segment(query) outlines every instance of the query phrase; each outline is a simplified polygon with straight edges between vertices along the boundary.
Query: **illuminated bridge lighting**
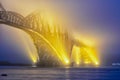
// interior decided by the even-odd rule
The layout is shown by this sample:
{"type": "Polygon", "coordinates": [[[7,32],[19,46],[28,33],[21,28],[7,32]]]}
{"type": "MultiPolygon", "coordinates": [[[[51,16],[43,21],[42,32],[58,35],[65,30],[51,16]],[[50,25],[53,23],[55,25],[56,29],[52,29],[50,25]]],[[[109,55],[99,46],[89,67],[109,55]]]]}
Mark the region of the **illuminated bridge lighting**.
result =
{"type": "Polygon", "coordinates": [[[49,14],[37,12],[35,12],[25,17],[15,12],[9,11],[5,11],[4,8],[1,12],[0,10],[0,24],[4,24],[9,25],[13,27],[18,28],[24,31],[30,35],[33,40],[33,41],[38,53],[36,54],[29,49],[29,44],[28,46],[25,42],[24,44],[26,44],[26,46],[28,53],[29,56],[33,62],[34,63],[38,66],[55,66],[72,65],[77,65],[81,66],[84,62],[85,65],[92,64],[96,65],[100,65],[100,63],[96,52],[91,48],[96,45],[94,45],[94,41],[90,41],[87,39],[77,36],[70,33],[72,31],[69,31],[66,29],[58,25],[57,22],[55,22],[54,18],[49,14]]]}
{"type": "Polygon", "coordinates": [[[95,54],[94,50],[88,48],[84,48],[84,49],[88,54],[92,61],[95,65],[99,65],[99,62],[96,55],[95,54]]]}
{"type": "Polygon", "coordinates": [[[78,66],[80,64],[81,56],[80,51],[80,47],[77,46],[73,46],[72,53],[71,57],[72,57],[73,62],[75,62],[78,66]]]}
{"type": "MultiPolygon", "coordinates": [[[[46,43],[47,43],[48,47],[49,46],[48,48],[47,46],[45,47],[49,49],[49,47],[55,52],[50,53],[53,54],[55,54],[58,59],[62,62],[66,64],[67,64],[71,63],[69,61],[69,57],[68,59],[67,53],[64,53],[66,52],[62,50],[64,50],[61,44],[59,43],[61,42],[58,43],[59,45],[56,49],[54,45],[55,44],[51,44],[50,41],[49,41],[44,37],[38,33],[33,31],[34,30],[29,30],[27,31],[32,32],[32,35],[34,33],[36,35],[40,38],[46,43]]],[[[56,46],[57,46],[57,45],[56,44],[56,46]]]]}

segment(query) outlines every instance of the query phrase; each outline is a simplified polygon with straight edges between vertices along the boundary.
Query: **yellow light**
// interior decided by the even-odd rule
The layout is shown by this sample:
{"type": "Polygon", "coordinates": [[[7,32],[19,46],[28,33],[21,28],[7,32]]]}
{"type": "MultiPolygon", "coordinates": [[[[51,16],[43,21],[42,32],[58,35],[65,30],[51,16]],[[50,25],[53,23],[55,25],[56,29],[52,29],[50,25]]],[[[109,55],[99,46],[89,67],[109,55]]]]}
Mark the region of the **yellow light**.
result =
{"type": "Polygon", "coordinates": [[[90,63],[90,61],[86,61],[83,63],[88,64],[90,63]]]}
{"type": "Polygon", "coordinates": [[[38,33],[34,31],[30,30],[29,31],[35,34],[40,38],[44,40],[48,45],[49,46],[54,50],[57,55],[57,58],[58,56],[61,61],[62,59],[62,58],[57,50],[48,40],[38,33]]]}
{"type": "Polygon", "coordinates": [[[84,39],[82,41],[83,45],[84,44],[91,47],[95,45],[95,44],[92,40],[84,39]]]}
{"type": "Polygon", "coordinates": [[[77,62],[75,63],[78,65],[81,63],[77,62]]]}
{"type": "Polygon", "coordinates": [[[96,56],[94,51],[88,48],[84,48],[84,49],[88,54],[90,58],[93,62],[94,64],[99,65],[99,62],[97,56],[96,56]]]}
{"type": "MultiPolygon", "coordinates": [[[[51,15],[53,14],[48,13],[44,13],[43,15],[42,13],[42,18],[44,26],[41,26],[45,28],[44,29],[45,31],[48,30],[48,31],[43,33],[45,33],[46,34],[42,34],[45,40],[51,47],[55,52],[54,54],[58,54],[57,55],[62,62],[65,63],[63,62],[68,63],[69,63],[69,59],[68,56],[69,56],[66,49],[66,45],[65,45],[63,37],[66,35],[58,35],[61,34],[62,31],[63,33],[63,30],[61,30],[61,32],[58,32],[59,31],[58,28],[59,30],[58,26],[60,25],[56,25],[59,23],[55,22],[58,20],[54,20],[57,18],[53,18],[55,17],[51,15]],[[49,28],[50,30],[47,29],[49,28]],[[47,32],[49,31],[50,31],[51,32],[47,32]]],[[[38,17],[41,15],[37,15],[38,17]]]]}
{"type": "Polygon", "coordinates": [[[37,60],[33,58],[33,62],[36,63],[37,61],[37,60]]]}
{"type": "Polygon", "coordinates": [[[64,61],[67,63],[65,64],[69,64],[69,60],[64,61]]]}
{"type": "Polygon", "coordinates": [[[27,53],[28,53],[28,57],[30,58],[32,63],[37,63],[38,58],[39,59],[36,49],[34,50],[33,51],[33,47],[28,47],[32,45],[29,45],[29,39],[28,42],[25,42],[24,38],[21,38],[23,42],[24,46],[25,45],[27,53]]]}
{"type": "Polygon", "coordinates": [[[34,35],[39,36],[37,37],[41,40],[42,38],[43,42],[44,40],[46,44],[47,42],[48,46],[55,52],[51,52],[51,53],[57,55],[55,56],[59,58],[58,59],[62,60],[60,61],[64,63],[65,62],[66,63],[70,63],[69,60],[68,55],[66,51],[65,45],[61,39],[57,36],[56,37],[56,33],[54,34],[55,36],[51,36],[54,38],[49,37],[50,35],[48,32],[46,36],[43,35],[45,34],[42,35],[32,30],[27,30],[30,32],[32,32],[32,34],[36,34],[34,35]],[[53,41],[53,39],[54,39],[54,40],[53,41]],[[58,47],[58,45],[59,45],[59,46],[58,47]]]}
{"type": "MultiPolygon", "coordinates": [[[[70,61],[73,60],[72,62],[73,62],[78,65],[80,64],[81,58],[84,54],[82,56],[81,53],[81,46],[75,45],[77,44],[73,45],[72,53],[71,57],[72,55],[72,58],[69,58],[70,54],[67,53],[70,52],[71,54],[71,52],[67,50],[66,46],[68,46],[65,42],[69,40],[64,38],[66,38],[65,33],[63,29],[57,30],[58,29],[59,29],[55,24],[52,17],[51,16],[51,15],[46,14],[48,15],[43,14],[42,17],[43,18],[39,20],[40,24],[41,24],[43,25],[39,25],[43,27],[39,29],[42,31],[40,33],[33,30],[28,30],[31,32],[37,35],[39,37],[37,38],[36,36],[34,37],[40,40],[44,40],[42,41],[47,44],[47,47],[45,48],[50,49],[50,54],[52,54],[56,56],[62,63],[63,61],[63,64],[70,64],[70,61]]],[[[90,64],[88,63],[92,62],[97,65],[99,65],[98,61],[97,56],[94,55],[95,52],[93,50],[89,49],[94,46],[95,45],[94,41],[84,38],[78,37],[77,40],[79,45],[79,43],[81,44],[82,42],[83,46],[82,45],[83,49],[82,50],[86,51],[87,54],[85,55],[87,55],[90,57],[87,59],[91,61],[85,61],[85,64],[90,64]],[[85,48],[84,46],[85,44],[85,48]],[[90,48],[88,48],[89,46],[90,48]]],[[[38,62],[37,61],[33,56],[31,57],[34,63],[38,62]]],[[[37,18],[42,15],[36,15],[37,18]]],[[[35,20],[34,22],[36,22],[35,20]]],[[[38,19],[37,20],[38,22],[38,19]]]]}
{"type": "Polygon", "coordinates": [[[75,64],[80,64],[80,56],[81,58],[80,51],[80,47],[79,47],[75,45],[74,44],[72,51],[72,56],[71,54],[73,62],[77,63],[75,64]]]}
{"type": "Polygon", "coordinates": [[[92,47],[93,47],[97,44],[96,43],[94,39],[84,37],[77,34],[74,34],[75,39],[81,43],[82,43],[87,46],[92,47]]]}
{"type": "Polygon", "coordinates": [[[94,64],[99,65],[99,63],[97,62],[94,64]]]}

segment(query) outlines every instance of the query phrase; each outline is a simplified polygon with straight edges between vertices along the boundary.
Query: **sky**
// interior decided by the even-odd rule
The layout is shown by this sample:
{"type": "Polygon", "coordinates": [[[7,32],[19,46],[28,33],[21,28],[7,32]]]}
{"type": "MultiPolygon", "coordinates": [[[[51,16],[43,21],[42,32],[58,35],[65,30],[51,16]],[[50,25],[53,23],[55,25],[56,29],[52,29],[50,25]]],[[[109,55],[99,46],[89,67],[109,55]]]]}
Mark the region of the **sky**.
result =
{"type": "MultiPolygon", "coordinates": [[[[97,44],[95,45],[98,50],[98,54],[100,55],[100,59],[103,65],[104,64],[119,63],[120,61],[120,35],[119,37],[120,31],[120,1],[118,0],[1,0],[0,2],[2,3],[6,10],[14,11],[19,13],[23,15],[24,16],[26,16],[32,12],[38,9],[39,9],[42,11],[46,11],[49,13],[55,14],[54,15],[54,17],[57,18],[59,23],[63,25],[62,26],[68,27],[69,29],[73,30],[73,34],[74,33],[80,34],[79,35],[92,40],[97,44]]],[[[29,36],[22,31],[17,29],[11,28],[5,25],[0,25],[0,60],[9,60],[12,62],[30,62],[29,58],[25,58],[25,57],[27,53],[25,44],[22,44],[21,38],[22,39],[26,42],[29,41],[29,45],[33,45],[31,46],[34,47],[33,43],[29,36]],[[13,56],[8,56],[11,55],[13,56]],[[17,55],[16,53],[17,51],[17,55]]],[[[36,50],[32,48],[34,52],[36,50]]]]}

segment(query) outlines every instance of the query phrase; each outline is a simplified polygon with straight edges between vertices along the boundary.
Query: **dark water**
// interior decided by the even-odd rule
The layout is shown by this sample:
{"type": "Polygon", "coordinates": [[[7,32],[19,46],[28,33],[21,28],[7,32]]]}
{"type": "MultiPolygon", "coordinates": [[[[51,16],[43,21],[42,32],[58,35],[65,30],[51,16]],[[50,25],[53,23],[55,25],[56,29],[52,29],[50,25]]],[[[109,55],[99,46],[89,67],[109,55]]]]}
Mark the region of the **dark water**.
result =
{"type": "Polygon", "coordinates": [[[0,69],[0,75],[3,73],[9,74],[8,75],[7,77],[1,76],[0,76],[0,80],[120,80],[120,68],[17,68],[15,69],[0,69]]]}

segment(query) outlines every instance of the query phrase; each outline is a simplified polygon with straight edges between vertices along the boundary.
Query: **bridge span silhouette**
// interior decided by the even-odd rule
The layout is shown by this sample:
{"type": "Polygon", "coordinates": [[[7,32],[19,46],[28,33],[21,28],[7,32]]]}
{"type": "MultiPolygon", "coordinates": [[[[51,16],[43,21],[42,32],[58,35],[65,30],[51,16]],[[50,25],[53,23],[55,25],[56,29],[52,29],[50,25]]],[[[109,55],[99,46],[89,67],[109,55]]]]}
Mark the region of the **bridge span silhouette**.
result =
{"type": "Polygon", "coordinates": [[[32,13],[25,17],[21,15],[18,13],[11,11],[7,11],[0,3],[0,24],[3,24],[8,25],[11,27],[20,29],[24,31],[31,36],[32,39],[36,48],[38,53],[38,57],[34,60],[33,60],[36,65],[41,66],[56,66],[73,65],[78,65],[82,64],[86,65],[87,64],[92,65],[96,64],[97,66],[99,63],[99,61],[96,52],[95,54],[95,50],[87,45],[76,39],[72,35],[68,30],[61,27],[57,27],[60,25],[52,24],[51,26],[51,24],[46,18],[47,15],[45,15],[41,13],[38,11],[36,11],[32,13]]]}

